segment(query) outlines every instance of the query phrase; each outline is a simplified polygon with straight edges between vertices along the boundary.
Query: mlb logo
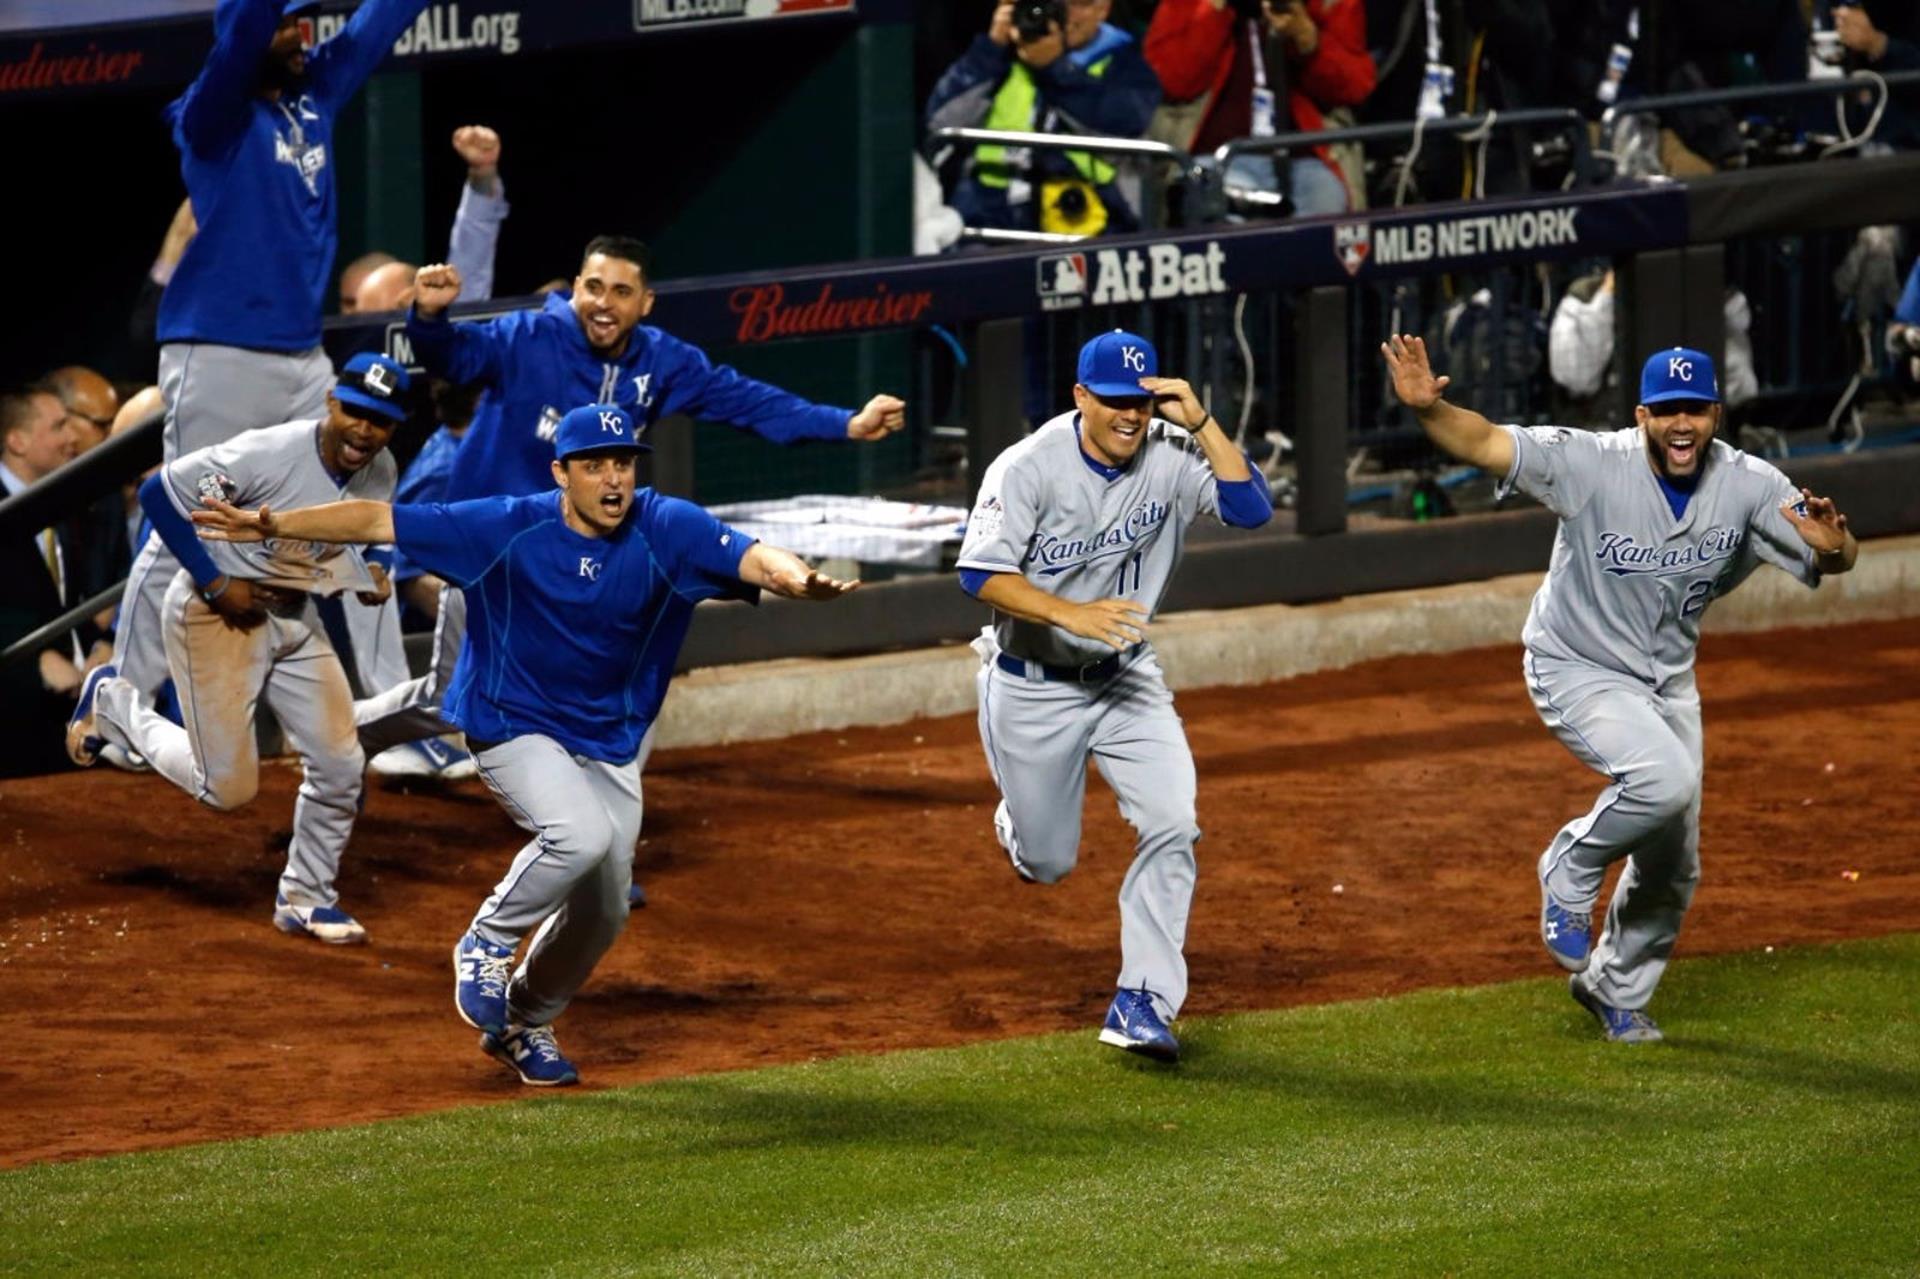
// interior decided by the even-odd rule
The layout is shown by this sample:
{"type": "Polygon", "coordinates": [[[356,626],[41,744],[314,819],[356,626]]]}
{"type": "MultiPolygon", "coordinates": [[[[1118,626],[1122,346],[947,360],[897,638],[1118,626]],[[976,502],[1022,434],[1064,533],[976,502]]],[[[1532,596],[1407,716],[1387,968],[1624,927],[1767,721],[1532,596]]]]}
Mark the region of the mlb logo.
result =
{"type": "Polygon", "coordinates": [[[1344,270],[1351,276],[1356,276],[1370,253],[1370,226],[1367,222],[1337,224],[1334,229],[1334,251],[1344,270]]]}
{"type": "Polygon", "coordinates": [[[1085,253],[1070,253],[1039,258],[1036,263],[1037,277],[1037,292],[1045,311],[1083,306],[1089,288],[1087,259],[1085,253]]]}

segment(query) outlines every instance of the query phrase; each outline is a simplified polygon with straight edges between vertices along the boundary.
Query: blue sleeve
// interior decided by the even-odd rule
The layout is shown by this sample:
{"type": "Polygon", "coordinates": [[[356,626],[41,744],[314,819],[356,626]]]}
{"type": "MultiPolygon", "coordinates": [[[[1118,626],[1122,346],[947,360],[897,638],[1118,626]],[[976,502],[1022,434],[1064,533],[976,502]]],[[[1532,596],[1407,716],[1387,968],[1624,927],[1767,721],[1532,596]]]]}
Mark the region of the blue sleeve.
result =
{"type": "Polygon", "coordinates": [[[720,597],[757,598],[757,590],[739,579],[739,565],[755,539],[728,526],[699,505],[680,499],[656,495],[644,512],[643,531],[655,553],[656,560],[678,594],[695,601],[720,597]]]}
{"type": "Polygon", "coordinates": [[[396,558],[396,548],[390,545],[377,545],[366,547],[363,557],[368,564],[377,564],[391,576],[396,558]]]}
{"type": "Polygon", "coordinates": [[[416,564],[458,586],[468,589],[498,561],[516,536],[529,526],[529,504],[513,499],[485,498],[445,504],[396,504],[393,509],[396,549],[416,564]]]}
{"type": "Polygon", "coordinates": [[[1077,123],[1081,131],[1123,137],[1142,137],[1163,94],[1159,80],[1133,42],[1116,49],[1103,76],[1095,77],[1063,55],[1034,77],[1041,98],[1077,123]]]}
{"type": "Polygon", "coordinates": [[[246,127],[248,107],[258,88],[261,62],[279,24],[284,0],[220,0],[214,16],[214,43],[198,76],[178,102],[175,117],[179,141],[197,155],[216,155],[227,149],[246,127]]]}
{"type": "Polygon", "coordinates": [[[390,51],[402,32],[411,25],[425,7],[428,0],[365,0],[338,34],[311,52],[308,62],[308,79],[316,95],[336,109],[352,97],[390,51]]]}
{"type": "Polygon", "coordinates": [[[497,193],[490,196],[474,189],[470,183],[463,183],[462,192],[450,234],[447,261],[459,271],[462,285],[457,301],[490,301],[493,291],[496,256],[501,224],[510,210],[504,196],[504,184],[496,179],[497,193]]]}
{"type": "Polygon", "coordinates": [[[1893,317],[1896,322],[1911,325],[1920,325],[1920,259],[1916,259],[1915,263],[1906,281],[1904,289],[1893,317]]]}
{"type": "Polygon", "coordinates": [[[1271,519],[1273,508],[1270,494],[1265,480],[1256,469],[1249,479],[1242,481],[1216,481],[1219,512],[1223,524],[1240,528],[1256,528],[1264,525],[1271,519]]]}
{"type": "Polygon", "coordinates": [[[155,532],[200,588],[204,589],[222,575],[188,518],[181,514],[167,493],[163,468],[156,471],[141,484],[138,493],[139,501],[155,532]]]}
{"type": "Polygon", "coordinates": [[[460,384],[481,381],[497,386],[503,374],[505,339],[498,326],[513,317],[503,317],[496,321],[454,324],[444,314],[429,318],[420,316],[415,308],[409,308],[405,332],[416,356],[430,373],[460,384]]]}
{"type": "Polygon", "coordinates": [[[660,415],[685,413],[700,419],[719,421],[747,429],[783,445],[811,439],[846,441],[847,425],[853,410],[816,404],[774,386],[754,380],[725,365],[715,366],[699,348],[661,332],[654,339],[661,351],[666,390],[661,402],[660,415]]]}
{"type": "Polygon", "coordinates": [[[997,45],[983,33],[976,36],[962,56],[948,68],[936,84],[927,104],[926,121],[928,127],[978,127],[987,117],[993,96],[1014,65],[1011,49],[997,45]]]}
{"type": "Polygon", "coordinates": [[[977,598],[981,589],[995,573],[985,570],[966,568],[960,568],[959,573],[960,586],[968,595],[977,598]]]}

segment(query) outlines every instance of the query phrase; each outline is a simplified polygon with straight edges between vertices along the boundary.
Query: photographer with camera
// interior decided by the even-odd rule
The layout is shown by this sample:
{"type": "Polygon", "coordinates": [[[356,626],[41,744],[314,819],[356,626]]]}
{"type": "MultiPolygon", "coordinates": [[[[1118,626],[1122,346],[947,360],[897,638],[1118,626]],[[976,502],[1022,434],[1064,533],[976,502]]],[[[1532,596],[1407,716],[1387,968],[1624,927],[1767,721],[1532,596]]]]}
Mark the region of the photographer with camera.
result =
{"type": "MultiPolygon", "coordinates": [[[[940,78],[927,105],[927,127],[977,127],[997,130],[1141,137],[1160,99],[1160,86],[1132,36],[1107,21],[1113,0],[1019,0],[996,5],[988,28],[940,78]]],[[[1116,186],[1117,169],[1107,158],[1084,152],[1029,149],[990,144],[976,147],[949,201],[969,226],[1090,234],[1138,227],[1138,214],[1116,186]]]]}
{"type": "MultiPolygon", "coordinates": [[[[1160,0],[1145,38],[1146,56],[1172,102],[1187,102],[1211,96],[1187,149],[1199,155],[1233,139],[1326,129],[1328,113],[1360,104],[1375,88],[1375,65],[1366,45],[1366,16],[1362,0],[1160,0]]],[[[1331,149],[1323,146],[1289,156],[1288,189],[1292,211],[1307,214],[1339,212],[1358,205],[1361,174],[1345,172],[1331,149]]],[[[1236,157],[1227,172],[1227,186],[1266,192],[1281,191],[1275,157],[1246,155],[1236,157]]]]}

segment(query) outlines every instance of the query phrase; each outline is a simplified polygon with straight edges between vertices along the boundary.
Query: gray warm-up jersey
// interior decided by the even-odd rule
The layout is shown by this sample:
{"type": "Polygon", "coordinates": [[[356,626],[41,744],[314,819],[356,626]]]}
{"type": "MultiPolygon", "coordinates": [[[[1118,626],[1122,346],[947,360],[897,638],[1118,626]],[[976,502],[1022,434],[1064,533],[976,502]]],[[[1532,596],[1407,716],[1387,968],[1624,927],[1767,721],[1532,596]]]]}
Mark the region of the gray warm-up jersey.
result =
{"type": "MultiPolygon", "coordinates": [[[[391,501],[396,483],[396,464],[385,448],[342,484],[329,473],[319,454],[320,421],[305,420],[249,431],[176,459],[164,471],[165,489],[175,508],[185,516],[202,509],[202,496],[218,497],[246,510],[266,505],[278,512],[349,499],[391,501]]],[[[219,570],[231,576],[320,595],[375,589],[360,547],[270,539],[253,543],[203,541],[219,570]]]]}
{"type": "Polygon", "coordinates": [[[1517,447],[1514,465],[1500,491],[1521,490],[1561,517],[1549,569],[1532,605],[1522,636],[1525,647],[1543,657],[1586,662],[1633,676],[1657,688],[1692,669],[1702,617],[1711,600],[1730,591],[1766,560],[1812,587],[1820,582],[1814,554],[1778,507],[1802,500],[1798,489],[1774,466],[1715,439],[1706,452],[1696,491],[1677,520],[1650,464],[1644,434],[1638,427],[1603,434],[1552,426],[1507,428],[1517,447]]]}
{"type": "MultiPolygon", "coordinates": [[[[1183,547],[1186,529],[1200,513],[1218,517],[1217,481],[1203,453],[1187,432],[1159,419],[1152,420],[1133,463],[1114,480],[1095,473],[1081,454],[1077,411],[1052,418],[1024,440],[1003,452],[988,468],[969,520],[957,567],[994,573],[1017,572],[1043,591],[1080,604],[1113,597],[1139,601],[1156,614],[1183,547]]],[[[1112,656],[1113,648],[1042,623],[1024,621],[995,612],[995,639],[1002,651],[1026,660],[1059,665],[1082,665],[1112,656]]]]}

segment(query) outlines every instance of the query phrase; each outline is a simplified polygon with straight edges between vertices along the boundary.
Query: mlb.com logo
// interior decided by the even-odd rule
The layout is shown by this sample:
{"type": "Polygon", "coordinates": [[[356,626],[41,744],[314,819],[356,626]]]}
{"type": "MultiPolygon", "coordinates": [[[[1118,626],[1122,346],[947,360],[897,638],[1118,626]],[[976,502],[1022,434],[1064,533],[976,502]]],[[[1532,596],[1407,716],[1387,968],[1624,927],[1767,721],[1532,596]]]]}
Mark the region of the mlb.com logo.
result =
{"type": "Polygon", "coordinates": [[[1049,311],[1076,308],[1084,305],[1089,286],[1087,256],[1082,252],[1038,258],[1037,263],[1037,290],[1043,310],[1049,311]]]}

